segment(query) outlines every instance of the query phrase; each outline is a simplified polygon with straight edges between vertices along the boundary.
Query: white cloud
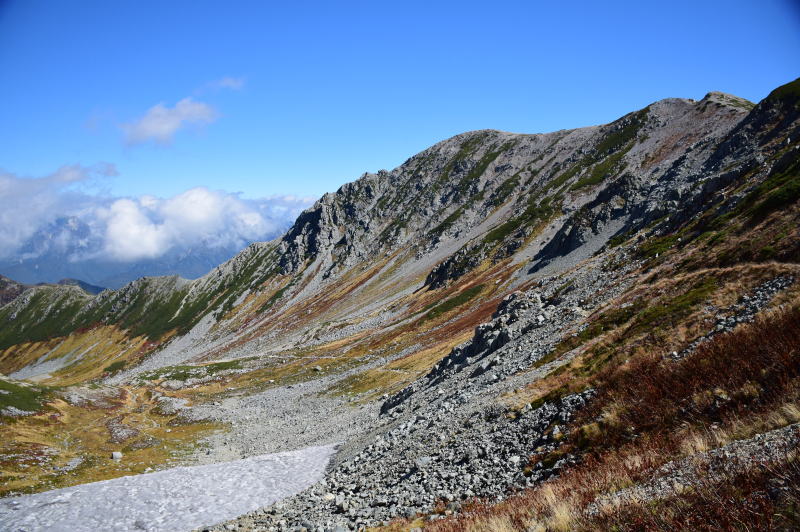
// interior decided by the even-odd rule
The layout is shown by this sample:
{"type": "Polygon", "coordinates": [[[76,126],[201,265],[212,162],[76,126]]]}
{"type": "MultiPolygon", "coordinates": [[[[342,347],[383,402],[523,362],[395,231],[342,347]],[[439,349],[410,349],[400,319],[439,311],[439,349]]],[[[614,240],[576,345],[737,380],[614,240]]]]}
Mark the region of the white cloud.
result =
{"type": "Polygon", "coordinates": [[[94,201],[87,198],[84,193],[76,190],[76,185],[89,182],[100,177],[116,175],[116,168],[108,162],[89,167],[78,165],[65,165],[48,176],[36,178],[27,178],[0,171],[0,257],[13,256],[24,242],[35,234],[40,228],[69,213],[84,212],[91,209],[94,201]]]}
{"type": "Polygon", "coordinates": [[[169,236],[165,226],[153,223],[142,209],[141,205],[129,199],[118,199],[108,208],[99,209],[98,214],[106,221],[105,246],[103,250],[110,258],[123,261],[157,257],[162,254],[164,249],[169,248],[169,236]]]}
{"type": "Polygon", "coordinates": [[[117,174],[113,165],[101,164],[91,167],[75,165],[62,167],[51,175],[40,178],[24,178],[0,171],[0,259],[36,258],[54,250],[66,254],[71,261],[106,260],[129,262],[160,257],[172,251],[187,251],[198,246],[221,248],[243,247],[250,242],[273,238],[291,224],[300,212],[311,204],[314,198],[290,196],[275,196],[253,200],[242,199],[239,195],[200,187],[191,189],[169,198],[146,195],[135,198],[118,198],[89,194],[85,190],[97,177],[117,174]]]}
{"type": "Polygon", "coordinates": [[[210,82],[209,86],[213,88],[222,89],[241,90],[244,86],[246,82],[245,78],[241,77],[223,77],[223,78],[210,82]]]}
{"type": "Polygon", "coordinates": [[[130,261],[159,257],[173,249],[201,245],[209,247],[240,246],[274,235],[288,225],[311,201],[290,196],[268,198],[259,201],[243,200],[234,194],[197,187],[167,199],[162,199],[146,196],[136,201],[128,199],[118,199],[108,208],[98,210],[98,216],[106,223],[105,244],[102,253],[108,258],[121,261],[130,261]]]}
{"type": "Polygon", "coordinates": [[[121,125],[128,144],[141,144],[151,141],[161,144],[170,144],[178,131],[189,125],[200,126],[212,123],[219,117],[217,111],[209,105],[189,98],[184,98],[178,102],[171,108],[160,103],[150,108],[143,117],[131,123],[121,125]]]}

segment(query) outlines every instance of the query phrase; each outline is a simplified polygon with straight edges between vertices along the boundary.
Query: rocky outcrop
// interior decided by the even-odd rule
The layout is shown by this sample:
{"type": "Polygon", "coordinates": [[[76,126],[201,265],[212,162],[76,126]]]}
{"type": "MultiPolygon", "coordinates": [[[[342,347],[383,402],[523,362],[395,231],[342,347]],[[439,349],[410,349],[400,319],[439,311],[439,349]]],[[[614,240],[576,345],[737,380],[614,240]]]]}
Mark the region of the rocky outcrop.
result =
{"type": "Polygon", "coordinates": [[[0,307],[14,300],[28,288],[27,286],[0,275],[0,307]]]}

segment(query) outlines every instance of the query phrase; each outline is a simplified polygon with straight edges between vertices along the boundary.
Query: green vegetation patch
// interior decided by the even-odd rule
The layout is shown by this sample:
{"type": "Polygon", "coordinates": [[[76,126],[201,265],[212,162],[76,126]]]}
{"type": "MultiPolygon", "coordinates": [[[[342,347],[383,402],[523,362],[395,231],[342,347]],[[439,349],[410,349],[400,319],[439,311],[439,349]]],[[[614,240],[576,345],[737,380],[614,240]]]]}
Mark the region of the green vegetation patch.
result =
{"type": "Polygon", "coordinates": [[[612,248],[617,247],[621,245],[633,236],[633,235],[629,230],[620,234],[618,234],[610,238],[606,244],[609,249],[612,248]]]}
{"type": "MultiPolygon", "coordinates": [[[[278,254],[276,247],[272,247],[266,255],[262,258],[258,256],[250,257],[246,266],[223,287],[224,291],[215,301],[220,301],[227,297],[225,304],[221,307],[221,314],[226,313],[232,309],[233,303],[247,290],[253,290],[259,288],[267,281],[275,276],[279,272],[278,254]],[[259,268],[264,270],[257,275],[259,268]]],[[[204,303],[206,309],[210,308],[211,302],[208,295],[204,295],[205,301],[198,301],[197,307],[201,310],[204,303]]],[[[205,311],[191,324],[197,323],[205,311]]]]}
{"type": "Polygon", "coordinates": [[[125,361],[121,360],[113,363],[108,366],[104,369],[104,371],[110,373],[114,373],[124,369],[125,365],[126,365],[125,361]]]}
{"type": "MultiPolygon", "coordinates": [[[[708,230],[722,230],[726,224],[740,216],[747,216],[749,225],[753,225],[761,221],[773,212],[793,204],[800,200],[800,151],[796,151],[793,158],[787,156],[789,160],[780,160],[781,171],[776,171],[751,191],[731,210],[710,220],[707,225],[708,230]]],[[[714,243],[713,239],[708,243],[714,243]]]]}
{"type": "Polygon", "coordinates": [[[772,212],[793,204],[800,200],[800,170],[796,161],[794,165],[789,171],[770,177],[760,186],[753,193],[756,197],[761,198],[752,209],[751,222],[754,222],[764,218],[772,212]]]}
{"type": "Polygon", "coordinates": [[[528,227],[547,220],[552,216],[554,209],[551,205],[551,198],[546,198],[539,204],[535,203],[532,196],[525,210],[520,214],[488,232],[483,239],[483,243],[491,246],[503,241],[509,235],[520,227],[528,227]]]}
{"type": "Polygon", "coordinates": [[[80,325],[75,323],[76,316],[87,300],[88,296],[84,299],[72,298],[68,291],[61,295],[52,292],[65,289],[48,287],[38,289],[29,302],[12,320],[10,316],[12,310],[10,306],[0,311],[0,350],[27,341],[36,342],[67,334],[80,325]]]}
{"type": "Polygon", "coordinates": [[[586,165],[590,163],[588,158],[584,158],[574,164],[567,170],[544,186],[543,191],[544,192],[555,189],[556,190],[560,189],[563,185],[586,167],[586,165]]]}
{"type": "Polygon", "coordinates": [[[451,171],[457,163],[466,161],[478,148],[483,141],[488,137],[488,133],[480,133],[463,143],[454,157],[448,161],[438,179],[439,183],[447,182],[449,180],[451,171]]]}
{"type": "Polygon", "coordinates": [[[703,302],[716,291],[718,285],[716,280],[710,277],[697,283],[685,293],[673,298],[664,304],[658,304],[651,306],[639,313],[631,327],[632,331],[642,332],[667,323],[675,326],[684,318],[698,305],[703,302]]]}
{"type": "Polygon", "coordinates": [[[643,301],[639,300],[631,305],[609,310],[602,313],[583,330],[576,334],[563,339],[560,343],[556,345],[552,351],[540,359],[535,363],[534,367],[540,367],[554,360],[563,354],[576,348],[606,332],[611,331],[627,323],[643,309],[645,305],[643,301]]]}
{"type": "Polygon", "coordinates": [[[663,254],[675,245],[680,237],[676,234],[671,234],[662,236],[649,238],[639,246],[638,252],[641,256],[648,257],[654,257],[663,254]]]}
{"type": "MultiPolygon", "coordinates": [[[[609,310],[602,313],[583,330],[576,334],[563,339],[551,352],[537,361],[534,367],[540,367],[556,359],[563,354],[584,344],[602,335],[628,325],[624,336],[628,338],[668,325],[674,326],[689,315],[693,309],[706,300],[718,287],[717,281],[711,277],[698,282],[686,292],[664,302],[648,306],[644,300],[640,299],[627,306],[609,310]]],[[[586,369],[587,374],[595,372],[611,359],[615,350],[602,346],[595,349],[586,369]]]]}
{"type": "Polygon", "coordinates": [[[455,296],[431,308],[422,318],[420,323],[437,318],[438,317],[467,303],[473,299],[483,290],[484,286],[483,283],[469,288],[461,292],[455,296]]]}
{"type": "Polygon", "coordinates": [[[270,309],[276,302],[280,300],[289,289],[296,284],[298,278],[296,276],[288,283],[283,287],[278,290],[260,307],[259,312],[262,313],[270,309]]]}
{"type": "Polygon", "coordinates": [[[112,313],[112,306],[116,300],[110,297],[102,304],[89,307],[90,297],[85,295],[76,297],[74,293],[59,287],[40,288],[32,296],[30,301],[14,318],[10,320],[11,307],[0,310],[0,322],[5,324],[0,330],[0,350],[25,342],[44,341],[92,327],[110,314],[114,317],[108,324],[116,324],[128,331],[131,336],[145,336],[151,341],[157,341],[172,330],[184,335],[217,303],[227,297],[229,304],[246,289],[259,284],[263,279],[252,281],[261,261],[251,259],[247,266],[218,291],[189,295],[189,287],[177,289],[170,286],[165,296],[159,297],[155,295],[165,291],[160,279],[147,279],[138,286],[131,302],[124,305],[121,312],[112,313]]]}
{"type": "Polygon", "coordinates": [[[461,196],[466,193],[470,185],[482,175],[486,171],[490,164],[494,162],[500,155],[511,148],[517,143],[516,139],[505,143],[496,150],[489,150],[466,175],[460,182],[458,186],[458,191],[461,196]]]}
{"type": "Polygon", "coordinates": [[[142,288],[137,294],[131,306],[127,308],[120,321],[120,325],[131,332],[133,336],[145,335],[152,341],[157,341],[162,335],[175,328],[188,326],[190,316],[184,307],[179,317],[175,315],[181,307],[181,303],[186,295],[186,289],[176,291],[164,300],[154,300],[150,291],[142,288]]]}
{"type": "Polygon", "coordinates": [[[635,139],[639,131],[645,125],[650,109],[646,108],[632,114],[629,123],[622,128],[608,135],[596,145],[596,153],[603,154],[613,152],[622,148],[630,142],[635,139]]]}
{"type": "Polygon", "coordinates": [[[620,163],[622,158],[632,147],[632,143],[625,148],[607,157],[592,168],[587,176],[580,179],[568,189],[572,191],[594,186],[600,183],[614,171],[620,163]]]}
{"type": "Polygon", "coordinates": [[[184,381],[190,378],[200,378],[211,375],[214,375],[223,371],[242,369],[242,365],[240,360],[233,360],[197,366],[185,365],[171,366],[145,373],[140,378],[151,381],[160,380],[175,380],[184,381]]]}
{"type": "Polygon", "coordinates": [[[431,235],[440,235],[449,229],[461,216],[464,212],[464,208],[465,207],[461,206],[452,213],[446,218],[437,226],[431,231],[431,235]]]}
{"type": "Polygon", "coordinates": [[[766,100],[770,102],[781,101],[794,105],[796,107],[800,107],[800,78],[779,87],[774,90],[767,96],[766,100]]]}
{"type": "Polygon", "coordinates": [[[634,145],[639,132],[645,124],[650,110],[646,108],[632,114],[629,118],[624,118],[620,120],[628,120],[627,124],[621,128],[612,132],[599,141],[592,153],[587,155],[572,165],[560,175],[545,185],[543,192],[550,190],[559,190],[570,180],[585,169],[592,167],[587,176],[583,177],[571,186],[569,190],[573,191],[599,184],[619,166],[624,156],[634,145]]]}
{"type": "Polygon", "coordinates": [[[25,386],[4,380],[0,380],[0,409],[11,407],[28,412],[36,412],[42,409],[44,402],[48,400],[51,394],[51,390],[45,387],[31,386],[25,386]]]}
{"type": "MultiPolygon", "coordinates": [[[[457,192],[459,196],[465,195],[471,186],[501,154],[515,146],[518,140],[512,140],[503,144],[497,149],[489,149],[474,166],[459,182],[457,186],[457,192]]],[[[438,236],[446,231],[477,201],[482,201],[485,192],[481,191],[453,212],[429,233],[433,236],[438,236]]],[[[464,143],[458,153],[445,167],[439,181],[448,179],[453,167],[456,163],[465,161],[478,147],[481,141],[485,139],[487,135],[483,134],[464,143]]],[[[496,206],[502,203],[502,199],[508,196],[519,183],[519,172],[503,183],[492,195],[491,205],[496,206]]],[[[383,232],[380,238],[383,242],[384,238],[383,232]]]]}
{"type": "Polygon", "coordinates": [[[381,243],[387,243],[392,238],[398,235],[400,231],[406,228],[408,223],[404,216],[408,215],[408,213],[404,213],[395,218],[391,222],[381,233],[378,238],[381,243]]]}
{"type": "Polygon", "coordinates": [[[495,207],[501,205],[513,192],[519,184],[520,180],[519,172],[518,172],[512,176],[501,184],[493,193],[489,201],[490,205],[495,207]]]}

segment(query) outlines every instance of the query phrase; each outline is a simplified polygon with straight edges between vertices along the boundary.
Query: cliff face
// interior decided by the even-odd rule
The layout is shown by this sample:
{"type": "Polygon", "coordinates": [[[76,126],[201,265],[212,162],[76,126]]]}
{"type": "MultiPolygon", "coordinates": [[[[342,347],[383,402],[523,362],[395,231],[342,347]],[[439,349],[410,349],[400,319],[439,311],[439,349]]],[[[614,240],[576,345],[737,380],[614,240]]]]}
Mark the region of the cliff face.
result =
{"type": "Polygon", "coordinates": [[[675,210],[692,197],[703,165],[718,144],[747,113],[748,102],[712,92],[699,102],[674,99],[661,101],[608,125],[540,135],[522,135],[491,131],[470,132],[444,141],[415,156],[393,171],[367,175],[324,197],[301,216],[281,241],[282,265],[286,273],[296,272],[302,263],[318,259],[325,263],[327,276],[382,253],[413,246],[416,257],[435,255],[438,250],[457,246],[476,254],[500,258],[514,253],[539,224],[557,217],[562,225],[556,241],[540,258],[544,259],[567,253],[582,243],[581,228],[588,224],[596,234],[613,221],[621,221],[626,230],[636,229],[675,210]]]}

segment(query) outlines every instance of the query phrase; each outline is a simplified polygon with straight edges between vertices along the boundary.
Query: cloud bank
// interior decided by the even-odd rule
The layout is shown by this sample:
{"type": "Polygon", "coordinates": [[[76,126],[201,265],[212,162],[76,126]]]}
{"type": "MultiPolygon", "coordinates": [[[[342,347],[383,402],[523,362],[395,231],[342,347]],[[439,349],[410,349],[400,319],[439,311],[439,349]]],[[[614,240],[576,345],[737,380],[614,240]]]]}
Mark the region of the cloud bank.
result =
{"type": "Polygon", "coordinates": [[[289,221],[308,205],[310,201],[289,196],[272,197],[257,201],[242,200],[237,195],[198,187],[186,191],[171,198],[163,199],[147,196],[136,199],[118,199],[105,208],[97,209],[97,215],[105,227],[104,254],[110,258],[121,261],[130,261],[160,257],[170,249],[201,244],[208,247],[244,246],[248,243],[273,235],[284,229],[289,221]]]}
{"type": "Polygon", "coordinates": [[[114,165],[103,163],[91,167],[72,165],[63,166],[50,175],[38,178],[22,178],[10,173],[0,171],[0,258],[15,254],[23,243],[34,235],[39,228],[55,221],[61,214],[69,212],[82,217],[93,209],[93,200],[74,186],[96,178],[117,175],[114,165]]]}
{"type": "Polygon", "coordinates": [[[237,194],[197,187],[169,198],[146,196],[135,198],[110,197],[86,192],[92,182],[116,173],[114,166],[102,164],[90,167],[76,165],[63,167],[49,176],[29,179],[0,171],[0,259],[27,259],[55,251],[65,254],[70,261],[103,260],[126,262],[157,258],[176,250],[190,250],[199,246],[207,248],[241,248],[251,242],[271,239],[287,228],[302,210],[313,202],[313,197],[275,196],[255,200],[243,199],[237,194]]]}
{"type": "Polygon", "coordinates": [[[176,133],[187,126],[200,126],[213,123],[219,116],[216,110],[209,105],[191,98],[184,98],[178,102],[171,108],[160,103],[152,107],[139,119],[121,126],[125,134],[126,142],[130,145],[143,144],[151,141],[162,145],[171,144],[176,133]]]}

